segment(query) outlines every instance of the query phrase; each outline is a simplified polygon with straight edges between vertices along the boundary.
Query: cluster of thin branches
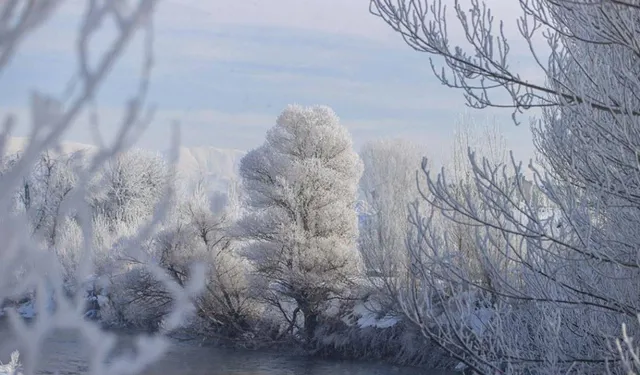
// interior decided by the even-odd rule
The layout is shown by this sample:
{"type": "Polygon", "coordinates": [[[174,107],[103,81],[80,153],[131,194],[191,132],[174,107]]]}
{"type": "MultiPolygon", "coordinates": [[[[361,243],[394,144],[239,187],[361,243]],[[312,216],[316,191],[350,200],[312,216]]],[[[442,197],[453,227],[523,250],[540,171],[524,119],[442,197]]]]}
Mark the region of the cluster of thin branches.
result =
{"type": "MultiPolygon", "coordinates": [[[[30,104],[31,126],[28,144],[20,155],[0,176],[0,229],[3,240],[0,250],[0,301],[34,291],[37,318],[29,325],[13,310],[8,310],[8,318],[17,341],[16,345],[28,360],[23,365],[24,374],[33,374],[46,337],[57,329],[77,329],[91,348],[90,372],[94,374],[135,374],[161,356],[168,344],[162,334],[179,326],[192,308],[192,300],[199,291],[204,279],[204,270],[199,266],[190,271],[190,281],[180,285],[159,265],[149,259],[144,263],[147,271],[164,285],[173,298],[173,308],[163,323],[163,329],[159,335],[137,338],[135,356],[125,355],[107,360],[117,342],[114,334],[106,334],[94,323],[84,318],[86,301],[83,289],[69,299],[64,288],[64,271],[55,255],[39,242],[30,232],[29,211],[16,213],[13,207],[14,195],[45,151],[58,148],[62,138],[82,112],[95,103],[97,92],[135,34],[145,32],[144,62],[138,88],[125,105],[115,141],[107,145],[101,138],[95,122],[93,128],[98,149],[80,172],[74,188],[65,195],[59,214],[73,213],[81,228],[82,235],[81,258],[73,276],[80,284],[92,276],[94,261],[93,224],[86,194],[93,176],[108,162],[134,142],[151,119],[152,111],[148,110],[145,100],[153,61],[152,44],[152,16],[157,0],[125,1],[85,1],[75,48],[78,68],[64,97],[58,98],[38,93],[32,94],[30,104]],[[101,54],[93,55],[90,46],[95,35],[104,32],[105,25],[114,25],[116,35],[101,54]],[[50,306],[50,298],[54,299],[55,307],[50,306]]],[[[0,3],[0,74],[5,71],[25,40],[58,11],[61,1],[11,0],[0,3]]],[[[174,191],[168,183],[163,198],[154,211],[153,218],[135,234],[120,241],[121,250],[142,259],[146,259],[141,245],[164,216],[174,191]]],[[[4,119],[0,142],[0,154],[5,155],[11,131],[18,121],[27,121],[10,114],[4,119]]],[[[175,161],[179,137],[175,136],[173,155],[175,161]]]]}
{"type": "Polygon", "coordinates": [[[539,163],[529,164],[534,186],[525,183],[523,165],[512,159],[498,165],[468,150],[470,180],[462,181],[442,172],[434,176],[424,163],[418,179],[422,197],[429,209],[417,204],[411,207],[412,236],[406,241],[411,255],[413,276],[409,287],[397,294],[405,313],[422,331],[476,373],[634,373],[637,369],[637,350],[631,338],[640,334],[637,315],[640,311],[638,247],[640,175],[638,153],[640,148],[639,97],[640,7],[633,1],[603,0],[520,0],[521,15],[517,21],[519,34],[508,35],[502,22],[497,23],[490,8],[479,0],[453,1],[453,14],[447,14],[443,0],[371,0],[371,11],[396,30],[413,49],[441,58],[445,66],[440,70],[432,59],[434,74],[447,86],[461,90],[472,108],[511,107],[514,115],[535,107],[543,114],[531,123],[539,163]],[[546,81],[539,83],[518,73],[510,64],[514,39],[527,46],[546,81]],[[463,226],[474,236],[464,252],[447,226],[452,222],[463,226]],[[451,44],[449,25],[453,22],[461,27],[464,45],[451,44]],[[479,274],[468,267],[469,250],[481,270],[479,274]],[[545,38],[547,50],[535,38],[545,38]]]}

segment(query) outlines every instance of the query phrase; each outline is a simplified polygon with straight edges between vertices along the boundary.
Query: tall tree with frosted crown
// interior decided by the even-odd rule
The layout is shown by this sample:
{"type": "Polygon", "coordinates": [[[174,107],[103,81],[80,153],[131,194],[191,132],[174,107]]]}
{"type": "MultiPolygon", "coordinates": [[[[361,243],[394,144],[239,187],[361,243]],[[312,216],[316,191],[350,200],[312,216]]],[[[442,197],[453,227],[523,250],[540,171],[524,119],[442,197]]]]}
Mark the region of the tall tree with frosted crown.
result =
{"type": "Polygon", "coordinates": [[[246,204],[251,210],[239,223],[242,233],[253,242],[243,252],[255,265],[260,284],[265,286],[262,296],[284,311],[283,303],[293,303],[295,307],[291,316],[286,316],[293,330],[300,311],[304,317],[304,331],[306,340],[312,340],[321,306],[330,299],[340,297],[355,275],[360,271],[360,261],[356,246],[358,231],[355,205],[359,180],[363,169],[361,160],[353,149],[350,135],[333,110],[324,106],[304,107],[292,104],[282,112],[273,128],[268,131],[265,143],[247,154],[241,161],[240,172],[246,194],[246,204]]]}

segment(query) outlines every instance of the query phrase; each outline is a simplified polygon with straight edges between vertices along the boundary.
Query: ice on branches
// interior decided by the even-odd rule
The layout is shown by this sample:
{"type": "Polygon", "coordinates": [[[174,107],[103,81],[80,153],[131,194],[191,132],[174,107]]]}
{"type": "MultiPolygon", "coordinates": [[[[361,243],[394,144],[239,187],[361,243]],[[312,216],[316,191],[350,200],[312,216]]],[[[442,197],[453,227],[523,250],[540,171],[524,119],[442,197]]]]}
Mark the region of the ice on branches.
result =
{"type": "MultiPolygon", "coordinates": [[[[150,22],[157,2],[153,0],[133,1],[85,1],[76,46],[77,68],[71,92],[62,99],[39,93],[32,93],[30,113],[31,127],[28,144],[20,155],[3,168],[0,180],[0,234],[3,239],[0,249],[0,301],[30,293],[34,295],[35,318],[28,325],[14,308],[6,310],[7,317],[17,340],[16,344],[28,360],[22,367],[23,374],[33,374],[44,338],[57,329],[74,329],[79,331],[91,349],[90,373],[95,374],[135,374],[161,356],[168,344],[162,335],[179,326],[186,316],[192,313],[192,301],[198,294],[204,282],[204,268],[194,267],[186,284],[180,285],[141,250],[141,245],[150,235],[167,210],[167,206],[173,194],[172,185],[168,183],[162,188],[161,198],[147,220],[134,232],[119,241],[120,251],[137,256],[148,272],[166,287],[172,297],[172,310],[164,319],[161,332],[157,335],[137,337],[136,354],[107,359],[116,342],[114,334],[104,333],[95,322],[85,318],[86,302],[85,288],[78,288],[70,296],[65,284],[69,276],[44,237],[33,232],[33,215],[43,214],[36,210],[45,209],[47,218],[56,221],[71,220],[78,226],[80,254],[77,267],[70,276],[80,285],[92,276],[96,249],[93,239],[95,230],[87,197],[95,176],[132,144],[153,114],[146,109],[145,98],[153,60],[150,22]],[[98,150],[89,157],[84,165],[73,167],[76,182],[60,196],[51,196],[48,202],[32,202],[25,184],[46,152],[56,149],[62,137],[90,102],[94,101],[98,90],[135,34],[145,33],[144,63],[138,89],[125,105],[115,141],[105,145],[96,131],[98,150]],[[103,31],[107,24],[115,28],[116,36],[101,55],[89,55],[92,37],[103,31]],[[21,191],[22,210],[16,209],[16,191],[21,191]]],[[[9,0],[0,4],[0,71],[4,71],[12,56],[20,52],[20,45],[34,30],[55,13],[58,1],[9,0]]],[[[7,141],[15,122],[29,120],[9,115],[4,119],[0,142],[0,154],[6,155],[7,141]]],[[[68,183],[63,172],[48,180],[58,191],[68,183]]],[[[17,351],[3,370],[14,371],[18,360],[17,351]]],[[[173,149],[176,155],[179,138],[176,133],[173,149]]]]}

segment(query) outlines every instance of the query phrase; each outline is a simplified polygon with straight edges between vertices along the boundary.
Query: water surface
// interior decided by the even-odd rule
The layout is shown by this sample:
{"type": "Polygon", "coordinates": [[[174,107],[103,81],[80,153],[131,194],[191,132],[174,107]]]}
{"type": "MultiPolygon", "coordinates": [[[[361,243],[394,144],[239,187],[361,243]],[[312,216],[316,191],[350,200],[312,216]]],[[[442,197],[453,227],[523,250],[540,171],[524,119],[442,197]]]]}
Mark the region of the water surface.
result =
{"type": "MultiPolygon", "coordinates": [[[[145,375],[164,375],[169,374],[192,375],[441,375],[441,372],[362,361],[340,361],[305,358],[284,353],[261,351],[237,350],[198,345],[192,342],[174,342],[164,357],[144,372],[145,375]]],[[[40,356],[38,363],[38,374],[80,375],[88,373],[87,349],[77,334],[71,331],[58,331],[47,340],[44,351],[40,356]]],[[[3,326],[0,330],[0,360],[6,363],[12,350],[16,350],[15,343],[9,330],[3,326]]],[[[126,347],[127,338],[123,338],[123,347],[126,347]]]]}

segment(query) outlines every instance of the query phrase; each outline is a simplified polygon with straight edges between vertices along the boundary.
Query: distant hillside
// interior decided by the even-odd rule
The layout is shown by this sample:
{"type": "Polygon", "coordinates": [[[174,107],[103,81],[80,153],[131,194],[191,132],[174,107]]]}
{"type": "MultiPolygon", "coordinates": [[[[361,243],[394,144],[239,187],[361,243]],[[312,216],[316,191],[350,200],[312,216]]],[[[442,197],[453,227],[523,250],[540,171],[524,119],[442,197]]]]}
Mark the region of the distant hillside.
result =
{"type": "MultiPolygon", "coordinates": [[[[96,148],[95,146],[87,144],[72,142],[62,142],[60,145],[62,155],[63,154],[68,154],[79,151],[84,150],[89,151],[96,148]]],[[[28,142],[28,137],[10,137],[7,143],[7,154],[14,154],[18,152],[23,150],[26,146],[28,142]]]]}
{"type": "MultiPolygon", "coordinates": [[[[240,159],[245,155],[244,151],[233,149],[223,149],[211,147],[181,147],[179,151],[179,158],[177,167],[179,176],[189,183],[194,184],[201,180],[212,190],[224,190],[229,182],[236,178],[238,170],[240,159]]],[[[96,147],[92,145],[79,143],[62,141],[60,146],[62,154],[67,154],[83,150],[90,152],[96,147]]],[[[18,152],[24,149],[28,141],[27,137],[13,137],[9,139],[7,151],[10,154],[18,152]]]]}

